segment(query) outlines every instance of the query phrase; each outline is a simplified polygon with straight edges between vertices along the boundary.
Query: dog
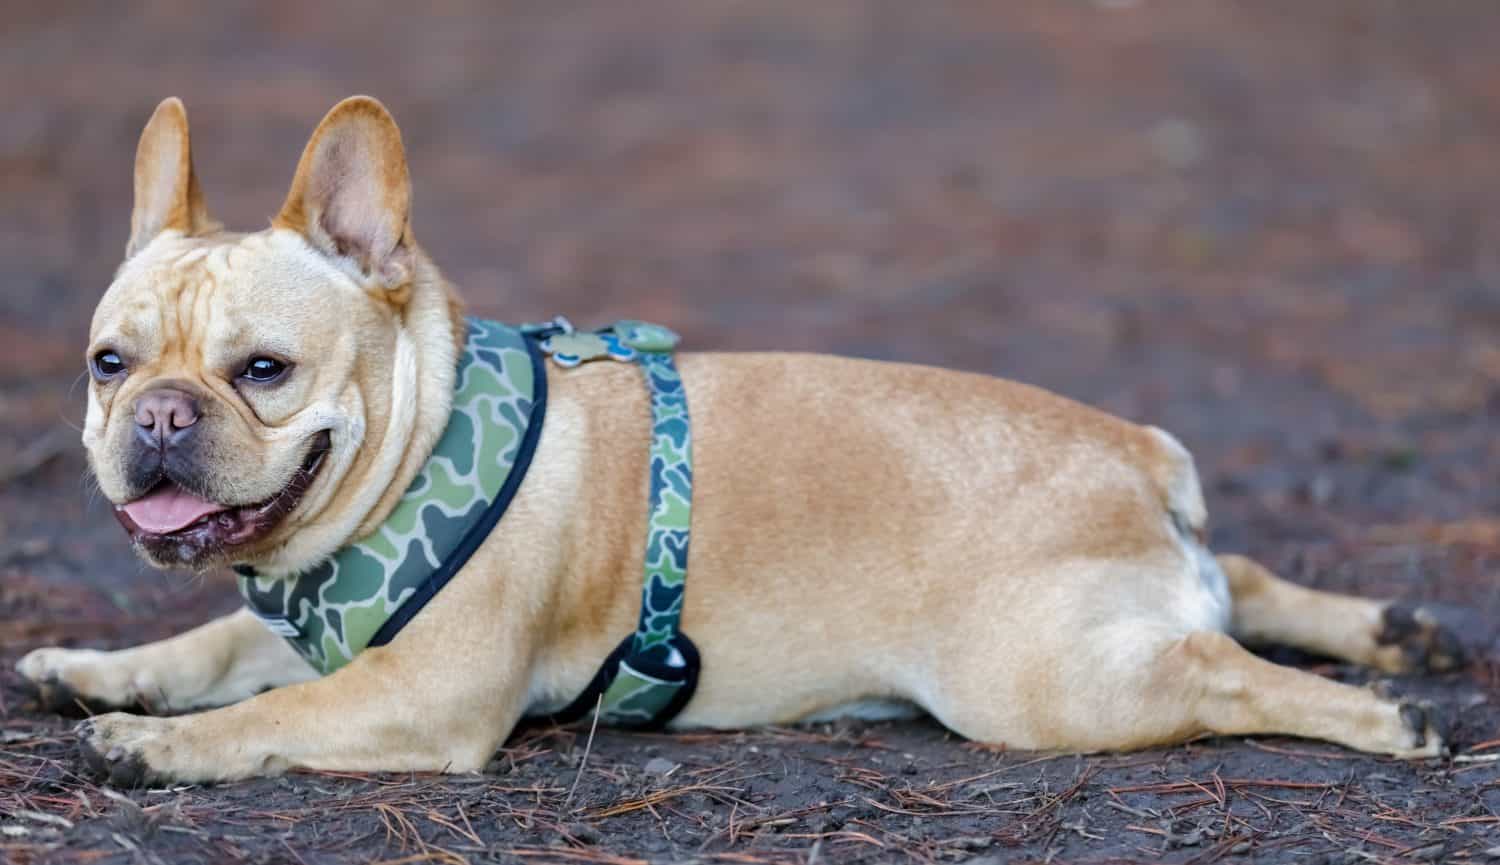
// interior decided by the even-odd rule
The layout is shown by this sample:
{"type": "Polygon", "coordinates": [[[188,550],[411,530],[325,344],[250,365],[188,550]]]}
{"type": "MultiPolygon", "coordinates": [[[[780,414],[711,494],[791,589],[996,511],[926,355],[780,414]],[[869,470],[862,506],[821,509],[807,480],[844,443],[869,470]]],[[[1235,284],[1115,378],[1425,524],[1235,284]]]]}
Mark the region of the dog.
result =
{"type": "MultiPolygon", "coordinates": [[[[1276,642],[1391,673],[1454,669],[1462,662],[1459,642],[1421,608],[1300,588],[1241,555],[1213,555],[1204,544],[1207,514],[1192,456],[1175,438],[1017,382],[911,365],[789,353],[683,353],[676,361],[692,415],[692,549],[679,617],[701,656],[701,675],[670,728],[735,728],[852,716],[873,719],[927,713],[967,739],[1025,749],[1120,752],[1211,735],[1287,734],[1408,759],[1440,755],[1445,736],[1434,709],[1266,661],[1241,646],[1276,642]]],[[[409,490],[449,422],[467,324],[459,298],[412,234],[408,167],[398,126],[378,100],[355,96],[333,107],[307,142],[283,208],[265,231],[229,233],[209,216],[193,168],[186,111],[176,98],[161,102],[139,138],[127,255],[92,318],[85,445],[97,481],[149,564],[203,571],[236,564],[268,587],[310,570],[379,529],[409,490]]],[[[629,362],[547,368],[547,418],[504,516],[396,637],[323,676],[259,615],[245,609],[170,639],[119,651],[36,649],[17,664],[45,701],[151,710],[96,715],[78,726],[82,758],[116,785],[223,781],[295,770],[468,772],[482,769],[523,717],[549,714],[588,690],[601,662],[637,622],[648,510],[651,397],[629,362]]]]}

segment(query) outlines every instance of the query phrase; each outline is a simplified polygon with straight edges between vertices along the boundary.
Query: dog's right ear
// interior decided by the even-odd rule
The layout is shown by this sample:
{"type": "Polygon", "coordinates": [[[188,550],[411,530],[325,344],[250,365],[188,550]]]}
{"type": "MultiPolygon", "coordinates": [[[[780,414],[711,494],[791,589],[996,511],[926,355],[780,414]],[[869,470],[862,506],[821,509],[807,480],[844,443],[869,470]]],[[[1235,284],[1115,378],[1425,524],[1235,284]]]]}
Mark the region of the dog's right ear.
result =
{"type": "Polygon", "coordinates": [[[190,235],[217,229],[218,225],[208,216],[193,167],[186,111],[181,101],[173,96],[160,102],[140,136],[134,167],[134,207],[131,218],[131,233],[126,250],[126,257],[132,256],[163,231],[174,230],[190,235]]]}

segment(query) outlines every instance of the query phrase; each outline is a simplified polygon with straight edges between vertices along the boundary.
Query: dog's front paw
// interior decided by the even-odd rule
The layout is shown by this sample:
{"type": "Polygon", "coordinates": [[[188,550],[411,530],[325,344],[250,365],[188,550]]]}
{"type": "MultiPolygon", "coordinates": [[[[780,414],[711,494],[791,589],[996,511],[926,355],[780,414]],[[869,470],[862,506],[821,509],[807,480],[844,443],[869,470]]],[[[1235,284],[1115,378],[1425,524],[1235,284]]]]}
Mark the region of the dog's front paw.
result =
{"type": "Polygon", "coordinates": [[[1424,608],[1406,602],[1396,602],[1387,606],[1382,615],[1381,627],[1376,636],[1378,667],[1390,673],[1429,672],[1443,673],[1461,669],[1467,662],[1466,652],[1463,644],[1453,630],[1439,622],[1431,612],[1424,608]]]}
{"type": "Polygon", "coordinates": [[[155,689],[150,682],[125,667],[113,653],[90,650],[45,648],[31,651],[17,663],[16,668],[30,686],[43,710],[73,714],[120,708],[140,704],[149,710],[155,707],[155,689]]]}
{"type": "Polygon", "coordinates": [[[285,762],[265,757],[258,759],[254,737],[247,738],[243,730],[221,723],[223,719],[217,712],[171,717],[150,717],[115,712],[84,720],[74,728],[79,740],[80,757],[90,770],[112,785],[130,788],[178,783],[210,783],[278,773],[287,769],[285,762]]]}
{"type": "Polygon", "coordinates": [[[113,712],[80,722],[73,730],[78,736],[78,752],[91,771],[115,787],[149,787],[172,783],[213,780],[218,772],[209,770],[203,754],[193,754],[184,734],[184,718],[151,718],[113,712]]]}

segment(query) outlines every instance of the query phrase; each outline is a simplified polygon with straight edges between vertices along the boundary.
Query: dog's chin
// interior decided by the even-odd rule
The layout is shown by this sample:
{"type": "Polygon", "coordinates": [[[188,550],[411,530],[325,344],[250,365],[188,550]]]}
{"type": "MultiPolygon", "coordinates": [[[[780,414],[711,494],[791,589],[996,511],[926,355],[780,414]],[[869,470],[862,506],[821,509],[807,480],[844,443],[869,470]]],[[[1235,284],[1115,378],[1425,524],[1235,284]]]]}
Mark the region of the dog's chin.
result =
{"type": "MultiPolygon", "coordinates": [[[[297,508],[319,474],[330,450],[330,435],[324,430],[313,438],[303,462],[276,494],[262,501],[246,505],[219,506],[186,525],[167,531],[152,531],[142,527],[129,513],[130,503],[115,506],[114,513],[128,533],[137,552],[152,565],[162,568],[178,567],[200,570],[241,561],[255,552],[297,508]]],[[[174,491],[175,482],[165,478],[142,498],[174,491]]]]}

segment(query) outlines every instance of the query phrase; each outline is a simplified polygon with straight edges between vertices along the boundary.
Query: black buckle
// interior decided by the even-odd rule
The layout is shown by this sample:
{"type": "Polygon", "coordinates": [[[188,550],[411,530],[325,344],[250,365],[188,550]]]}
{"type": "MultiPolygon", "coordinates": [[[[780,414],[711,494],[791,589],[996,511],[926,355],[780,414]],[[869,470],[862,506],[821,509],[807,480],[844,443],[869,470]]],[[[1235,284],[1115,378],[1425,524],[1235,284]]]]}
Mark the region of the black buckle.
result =
{"type": "Polygon", "coordinates": [[[636,730],[657,730],[662,728],[680,713],[695,693],[701,665],[700,654],[690,639],[679,631],[665,642],[638,653],[634,651],[635,635],[628,637],[612,652],[580,695],[564,708],[545,717],[550,722],[561,725],[571,724],[588,716],[594,711],[600,698],[613,682],[624,662],[638,672],[677,685],[678,689],[673,698],[657,715],[648,721],[637,723],[616,723],[620,727],[636,730]]]}

